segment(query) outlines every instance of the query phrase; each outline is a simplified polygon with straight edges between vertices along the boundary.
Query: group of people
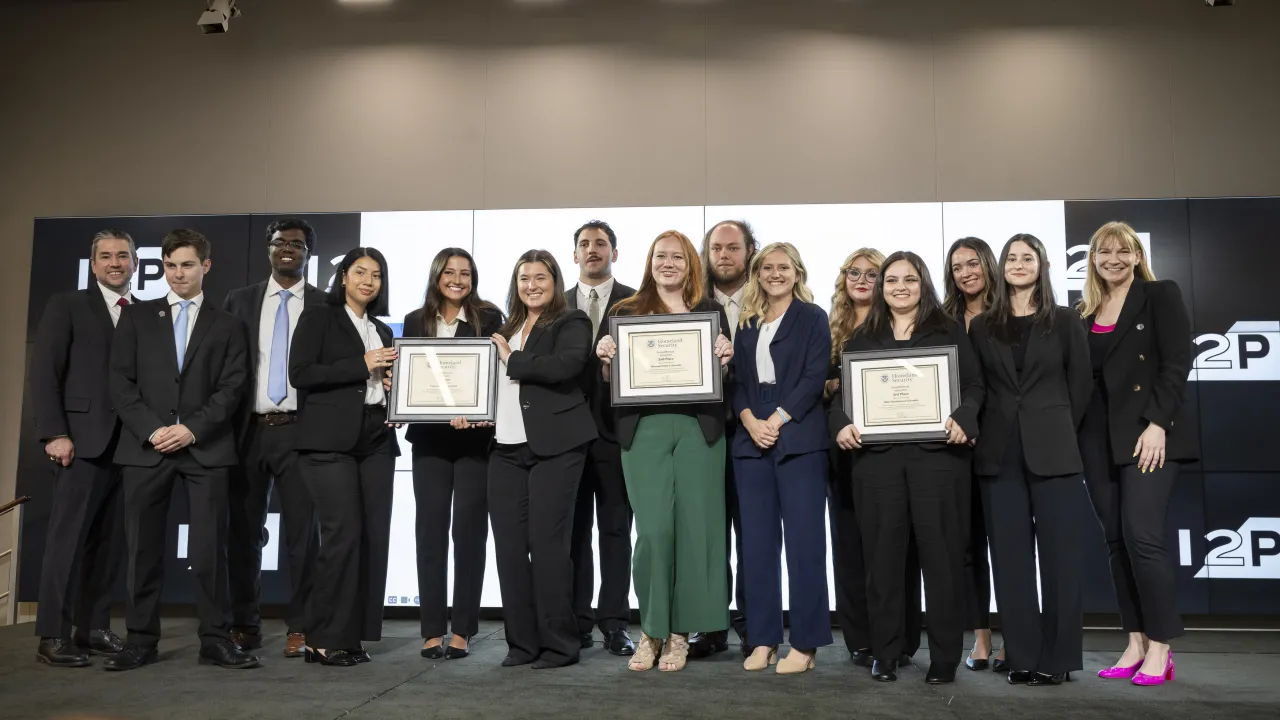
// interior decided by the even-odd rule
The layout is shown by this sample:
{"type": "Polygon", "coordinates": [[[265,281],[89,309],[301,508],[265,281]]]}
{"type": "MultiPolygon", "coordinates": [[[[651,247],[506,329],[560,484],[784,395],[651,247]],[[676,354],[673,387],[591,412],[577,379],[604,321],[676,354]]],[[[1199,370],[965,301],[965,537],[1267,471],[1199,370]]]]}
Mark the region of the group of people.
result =
{"type": "MultiPolygon", "coordinates": [[[[803,673],[833,640],[828,599],[826,519],[831,525],[837,617],[853,662],[888,682],[919,647],[922,574],[930,655],[926,683],[952,683],[959,665],[1006,672],[1010,684],[1057,685],[1082,668],[1080,512],[1089,496],[1105,534],[1128,648],[1101,676],[1152,685],[1174,678],[1170,641],[1182,633],[1163,528],[1177,468],[1198,454],[1182,408],[1191,348],[1189,321],[1177,285],[1153,278],[1137,235],[1126,223],[1107,223],[1090,240],[1085,296],[1074,310],[1056,305],[1044,245],[1031,234],[1014,235],[997,255],[977,237],[958,240],[948,251],[942,300],[922,259],[913,253],[858,249],[843,262],[828,312],[815,303],[800,252],[786,241],[759,247],[748,223],[732,219],[711,227],[699,248],[679,231],[664,232],[651,243],[638,290],[614,280],[619,241],[607,222],[589,221],[572,235],[579,282],[570,289],[552,253],[530,249],[513,264],[505,312],[477,296],[478,267],[463,248],[442,249],[431,264],[423,305],[404,318],[404,337],[491,337],[499,359],[495,421],[410,425],[423,658],[464,658],[477,630],[489,528],[492,524],[508,649],[503,665],[554,668],[576,663],[599,627],[608,652],[627,657],[630,670],[680,671],[688,660],[727,650],[730,627],[740,636],[745,670],[803,673]],[[954,346],[959,392],[942,440],[875,444],[845,413],[839,369],[845,352],[954,346]],[[617,348],[608,317],[717,312],[723,401],[612,407],[609,383],[617,348]],[[993,653],[989,617],[992,576],[1005,645],[993,653]],[[783,658],[782,566],[785,545],[791,648],[783,658]],[[631,582],[640,603],[641,637],[629,636],[631,582]],[[593,525],[599,533],[600,594],[594,605],[593,525]],[[452,602],[446,596],[450,539],[455,573],[452,602]],[[975,630],[975,647],[964,655],[964,629],[975,630]]],[[[268,500],[278,487],[291,582],[285,655],[343,668],[372,660],[363,643],[380,639],[396,457],[401,453],[385,409],[396,353],[387,316],[388,265],[376,248],[354,248],[339,264],[330,289],[321,292],[302,278],[317,238],[307,222],[287,218],[267,228],[270,278],[229,294],[221,310],[203,301],[211,245],[199,232],[175,229],[161,245],[169,296],[139,303],[128,293],[137,255],[128,234],[107,229],[93,239],[91,287],[53,297],[40,324],[31,375],[40,439],[58,468],[40,591],[38,660],[57,666],[84,666],[101,653],[109,670],[129,670],[156,660],[169,497],[177,482],[190,502],[188,554],[200,620],[201,663],[252,668],[262,643],[259,584],[268,500]],[[118,565],[120,511],[128,560],[128,638],[123,642],[109,630],[109,595],[118,565]]]]}

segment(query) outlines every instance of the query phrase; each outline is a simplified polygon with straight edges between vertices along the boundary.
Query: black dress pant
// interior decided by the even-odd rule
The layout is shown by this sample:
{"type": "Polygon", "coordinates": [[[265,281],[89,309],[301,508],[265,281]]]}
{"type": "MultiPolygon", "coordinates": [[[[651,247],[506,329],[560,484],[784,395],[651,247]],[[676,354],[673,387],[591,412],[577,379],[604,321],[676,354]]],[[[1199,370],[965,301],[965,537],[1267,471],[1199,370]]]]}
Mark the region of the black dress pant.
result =
{"type": "MultiPolygon", "coordinates": [[[[488,460],[486,454],[473,452],[472,443],[414,448],[412,473],[416,510],[415,524],[418,587],[422,638],[438,638],[444,636],[450,615],[447,600],[449,543],[452,534],[453,558],[452,634],[468,639],[477,634],[486,562],[488,535],[488,460]]],[[[475,432],[461,429],[458,433],[475,432]]]]}
{"type": "Polygon", "coordinates": [[[572,607],[573,566],[570,555],[573,515],[586,454],[586,445],[552,457],[537,456],[526,443],[515,445],[496,444],[490,457],[488,474],[490,506],[509,655],[525,662],[540,658],[555,666],[577,661],[581,646],[572,607]]]}
{"type": "Polygon", "coordinates": [[[970,510],[961,516],[967,531],[965,535],[966,541],[963,559],[963,573],[965,613],[965,628],[970,629],[990,629],[991,583],[991,570],[989,556],[988,533],[978,475],[974,474],[970,484],[961,486],[960,508],[970,510]]]}
{"type": "MultiPolygon", "coordinates": [[[[858,522],[849,453],[840,452],[833,462],[832,481],[828,486],[828,493],[836,603],[835,615],[849,653],[871,649],[870,619],[867,598],[867,575],[863,552],[862,530],[858,522]]],[[[913,655],[919,649],[922,629],[921,578],[917,544],[913,532],[908,547],[904,577],[903,639],[905,655],[913,655]]]]}
{"type": "Polygon", "coordinates": [[[620,445],[605,439],[597,439],[590,444],[578,492],[574,517],[571,556],[574,568],[573,591],[573,607],[579,633],[589,633],[596,625],[604,632],[628,629],[630,616],[631,542],[632,511],[627,496],[621,461],[620,445]],[[595,586],[595,569],[593,561],[592,540],[593,518],[598,529],[599,559],[601,583],[597,608],[593,612],[592,603],[595,586]]]}
{"type": "Polygon", "coordinates": [[[967,449],[950,448],[927,450],[915,444],[901,444],[882,451],[864,451],[853,467],[854,498],[862,533],[864,562],[867,568],[867,592],[873,656],[884,661],[896,660],[906,649],[902,616],[906,604],[904,575],[910,538],[914,530],[923,572],[929,647],[931,662],[959,664],[963,634],[963,611],[961,607],[963,537],[961,516],[956,502],[958,483],[969,484],[970,455],[967,449]]]}
{"type": "Polygon", "coordinates": [[[313,569],[319,545],[319,534],[313,506],[295,450],[296,423],[269,425],[257,423],[258,416],[252,416],[241,453],[242,465],[232,470],[229,503],[228,567],[233,614],[233,627],[256,633],[261,631],[260,602],[262,551],[268,540],[265,526],[273,487],[279,491],[282,535],[288,556],[291,595],[285,618],[289,632],[302,632],[306,624],[306,607],[313,583],[313,569]]]}
{"type": "Polygon", "coordinates": [[[394,485],[395,459],[391,451],[391,431],[385,424],[385,408],[366,406],[358,444],[349,452],[304,452],[299,455],[303,476],[313,500],[320,527],[320,546],[314,569],[314,582],[308,606],[306,634],[309,647],[330,650],[352,650],[361,646],[361,642],[381,639],[394,485]]]}
{"type": "Polygon", "coordinates": [[[111,596],[120,571],[125,542],[120,510],[122,491],[120,467],[112,464],[115,445],[114,439],[100,457],[94,458],[75,457],[69,467],[56,466],[48,528],[40,578],[36,626],[36,634],[41,637],[71,638],[73,624],[81,635],[93,629],[109,629],[111,596]]]}
{"type": "Polygon", "coordinates": [[[1056,674],[1082,670],[1082,606],[1079,514],[1086,506],[1083,479],[1078,475],[1047,477],[1037,476],[1026,465],[1018,428],[1013,429],[998,476],[986,476],[981,479],[982,502],[988,524],[996,592],[1000,610],[1006,659],[1011,669],[1056,674]],[[1037,555],[1039,568],[1039,600],[1037,596],[1037,555]]]}
{"type": "Polygon", "coordinates": [[[231,611],[228,590],[226,550],[229,469],[225,467],[205,468],[184,449],[164,457],[155,467],[123,467],[128,554],[127,584],[129,597],[127,619],[128,645],[155,646],[160,638],[160,604],[164,581],[170,503],[175,483],[183,482],[189,507],[187,560],[196,581],[193,588],[199,620],[198,633],[203,647],[229,642],[231,611]]]}
{"type": "Polygon", "coordinates": [[[1108,547],[1110,566],[1123,628],[1127,632],[1143,632],[1152,640],[1165,643],[1182,635],[1184,630],[1176,605],[1176,584],[1173,557],[1167,545],[1167,512],[1179,468],[1178,462],[1167,461],[1163,467],[1142,474],[1136,464],[1115,465],[1110,445],[1106,409],[1101,390],[1095,389],[1094,396],[1083,421],[1079,435],[1086,485],[1108,547]]]}
{"type": "Polygon", "coordinates": [[[744,566],[743,527],[741,518],[735,473],[732,458],[733,435],[737,430],[736,421],[730,420],[725,427],[725,436],[726,459],[725,463],[726,483],[726,547],[732,547],[734,560],[727,560],[728,587],[734,599],[735,608],[730,613],[730,624],[743,644],[748,643],[746,614],[747,610],[744,566]]]}

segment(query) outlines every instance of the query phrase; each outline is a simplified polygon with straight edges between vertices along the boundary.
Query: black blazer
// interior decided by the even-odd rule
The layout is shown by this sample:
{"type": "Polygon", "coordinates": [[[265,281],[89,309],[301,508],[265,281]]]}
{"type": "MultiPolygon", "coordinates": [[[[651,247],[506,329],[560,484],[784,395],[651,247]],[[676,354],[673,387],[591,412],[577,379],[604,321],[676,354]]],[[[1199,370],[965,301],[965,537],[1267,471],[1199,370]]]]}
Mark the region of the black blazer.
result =
{"type": "Polygon", "coordinates": [[[31,363],[29,381],[34,403],[37,436],[42,445],[55,437],[67,436],[74,444],[76,457],[97,458],[105,452],[119,422],[109,392],[109,365],[111,346],[115,330],[101,290],[95,280],[89,288],[55,295],[48,301],[37,330],[31,363]]]}
{"type": "Polygon", "coordinates": [[[1016,370],[1010,345],[994,336],[987,326],[987,314],[980,315],[971,321],[969,334],[983,372],[986,394],[980,422],[982,440],[975,445],[975,472],[981,475],[999,475],[1010,434],[1019,431],[1026,464],[1037,476],[1047,477],[1079,474],[1083,469],[1075,434],[1087,408],[1093,385],[1087,340],[1075,312],[1066,307],[1057,307],[1051,331],[1046,336],[1039,324],[1031,328],[1021,375],[1016,370]]]}
{"type": "MultiPolygon", "coordinates": [[[[970,440],[979,436],[978,414],[983,404],[985,393],[981,369],[963,325],[947,317],[946,330],[912,334],[905,347],[936,347],[954,345],[957,349],[961,403],[950,416],[953,421],[957,422],[970,440]]],[[[886,328],[881,334],[874,336],[856,331],[846,343],[842,352],[894,349],[898,347],[891,328],[886,328]]],[[[843,409],[843,394],[846,390],[842,385],[832,398],[829,416],[829,431],[833,440],[841,429],[853,423],[843,409]]],[[[953,449],[957,447],[942,441],[918,443],[923,448],[929,450],[953,449]]],[[[886,443],[864,445],[863,450],[879,452],[887,450],[891,445],[886,443]]]]}
{"type": "MultiPolygon", "coordinates": [[[[347,313],[345,305],[336,305],[327,301],[322,305],[304,309],[294,333],[289,355],[289,379],[298,392],[298,427],[295,448],[302,451],[349,452],[357,445],[364,418],[364,398],[370,373],[364,359],[364,342],[347,313]]],[[[393,332],[387,325],[371,315],[367,315],[375,326],[384,347],[392,346],[393,332]]],[[[399,455],[398,444],[393,431],[387,427],[393,454],[399,455]]]]}
{"type": "MultiPolygon", "coordinates": [[[[1199,446],[1184,406],[1186,386],[1190,370],[1192,341],[1189,316],[1177,284],[1170,280],[1148,282],[1136,277],[1126,297],[1103,362],[1103,377],[1113,461],[1117,465],[1137,464],[1138,458],[1132,457],[1138,438],[1151,422],[1166,429],[1166,459],[1187,462],[1199,459],[1199,446]]],[[[1086,332],[1092,327],[1094,316],[1082,319],[1086,332]]]]}
{"type": "Polygon", "coordinates": [[[156,466],[164,456],[146,442],[157,429],[177,423],[185,425],[196,439],[188,448],[193,458],[204,467],[230,467],[238,462],[233,421],[247,383],[247,342],[244,323],[213,305],[206,297],[194,321],[180,373],[175,352],[173,319],[167,297],[123,307],[112,346],[110,385],[112,399],[123,424],[114,460],[121,465],[156,466]]]}
{"type": "MultiPolygon", "coordinates": [[[[729,374],[723,381],[724,400],[717,402],[674,405],[624,406],[614,408],[618,441],[624,449],[630,449],[640,418],[652,414],[687,414],[697,418],[707,444],[712,445],[725,434],[726,417],[729,405],[728,398],[732,391],[733,373],[731,362],[729,374]]],[[[721,305],[713,299],[705,298],[690,311],[695,312],[719,312],[721,333],[724,337],[731,338],[727,315],[721,305]]]]}
{"type": "MultiPolygon", "coordinates": [[[[831,341],[827,313],[816,304],[793,300],[783,317],[769,347],[775,370],[776,404],[791,416],[791,421],[783,425],[772,451],[784,457],[826,450],[830,445],[823,408],[823,389],[830,363],[831,341]]],[[[735,380],[732,393],[732,402],[735,419],[745,409],[758,407],[761,403],[756,358],[760,335],[759,318],[754,318],[744,327],[739,328],[734,339],[735,380]]],[[[762,454],[747,432],[738,432],[733,436],[731,451],[734,457],[760,458],[762,454]]]]}
{"type": "Polygon", "coordinates": [[[545,327],[535,326],[530,332],[522,348],[511,353],[505,366],[509,378],[520,381],[520,397],[526,440],[534,454],[545,457],[555,456],[581,446],[597,438],[598,434],[580,383],[580,377],[587,363],[588,353],[592,352],[590,319],[583,310],[567,310],[545,327]]]}
{"type": "MultiPolygon", "coordinates": [[[[608,302],[602,315],[602,320],[590,351],[586,369],[582,376],[582,386],[602,440],[617,443],[616,419],[611,403],[611,395],[609,386],[603,379],[600,360],[595,353],[595,346],[608,332],[608,318],[618,303],[635,295],[636,290],[615,280],[608,302]]],[[[588,308],[578,308],[578,285],[575,285],[564,294],[570,308],[581,309],[585,312],[588,308]]]]}
{"type": "MultiPolygon", "coordinates": [[[[248,343],[246,387],[240,410],[237,415],[237,437],[243,438],[243,432],[249,427],[249,417],[253,412],[257,390],[259,350],[259,335],[262,309],[269,280],[264,280],[253,285],[231,291],[226,297],[223,304],[223,310],[238,318],[245,323],[248,343]]],[[[304,282],[303,309],[325,304],[325,294],[309,283],[304,282]]]]}
{"type": "MultiPolygon", "coordinates": [[[[410,423],[406,431],[406,439],[412,444],[416,453],[428,453],[451,445],[450,456],[485,454],[494,434],[494,428],[470,428],[459,431],[444,423],[410,423]]],[[[479,317],[458,322],[454,337],[487,338],[498,332],[503,322],[502,313],[494,308],[480,310],[479,317]]],[[[420,308],[406,315],[403,323],[402,338],[427,337],[424,309],[420,308]]]]}

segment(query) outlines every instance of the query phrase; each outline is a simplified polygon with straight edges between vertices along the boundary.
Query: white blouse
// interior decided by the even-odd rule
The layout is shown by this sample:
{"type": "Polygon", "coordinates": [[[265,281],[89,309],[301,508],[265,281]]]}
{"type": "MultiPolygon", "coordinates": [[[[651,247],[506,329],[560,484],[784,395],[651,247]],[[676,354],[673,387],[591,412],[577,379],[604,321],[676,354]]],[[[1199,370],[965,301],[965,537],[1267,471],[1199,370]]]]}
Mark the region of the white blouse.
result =
{"type": "Polygon", "coordinates": [[[776,384],[776,373],[770,350],[770,346],[785,315],[785,311],[771,322],[763,322],[759,325],[760,330],[756,350],[757,381],[761,384],[776,384]]]}
{"type": "MultiPolygon", "coordinates": [[[[520,398],[520,382],[509,377],[506,364],[502,362],[502,375],[497,384],[497,399],[495,429],[495,441],[500,444],[515,445],[527,442],[520,398]]],[[[520,350],[524,331],[523,324],[511,337],[508,344],[513,352],[520,350]]]]}
{"type": "MultiPolygon", "coordinates": [[[[357,317],[349,305],[344,307],[357,332],[362,337],[366,353],[367,351],[383,348],[382,342],[375,325],[369,320],[367,311],[364,318],[357,317]]],[[[365,405],[385,405],[385,395],[381,379],[381,373],[375,374],[371,372],[366,382],[365,405]]]]}

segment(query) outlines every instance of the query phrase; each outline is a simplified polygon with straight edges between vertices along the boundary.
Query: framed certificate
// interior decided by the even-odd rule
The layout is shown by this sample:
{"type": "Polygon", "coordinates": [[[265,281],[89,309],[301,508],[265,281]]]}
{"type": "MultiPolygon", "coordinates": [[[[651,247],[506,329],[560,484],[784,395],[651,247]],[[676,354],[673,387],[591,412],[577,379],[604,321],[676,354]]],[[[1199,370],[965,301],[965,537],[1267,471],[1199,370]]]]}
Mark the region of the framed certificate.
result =
{"type": "Polygon", "coordinates": [[[396,338],[394,346],[398,354],[392,369],[392,385],[388,400],[388,422],[427,423],[446,423],[459,416],[474,422],[495,420],[496,408],[497,351],[494,342],[487,338],[396,338]]]}
{"type": "Polygon", "coordinates": [[[904,442],[945,441],[949,435],[944,425],[960,401],[958,374],[958,352],[955,346],[895,349],[843,353],[841,361],[841,385],[845,411],[859,431],[862,444],[904,442]]]}
{"type": "Polygon", "coordinates": [[[715,342],[720,333],[719,314],[714,312],[610,317],[609,332],[617,344],[618,351],[611,365],[611,399],[614,406],[717,402],[723,398],[721,363],[714,351],[715,342]]]}

